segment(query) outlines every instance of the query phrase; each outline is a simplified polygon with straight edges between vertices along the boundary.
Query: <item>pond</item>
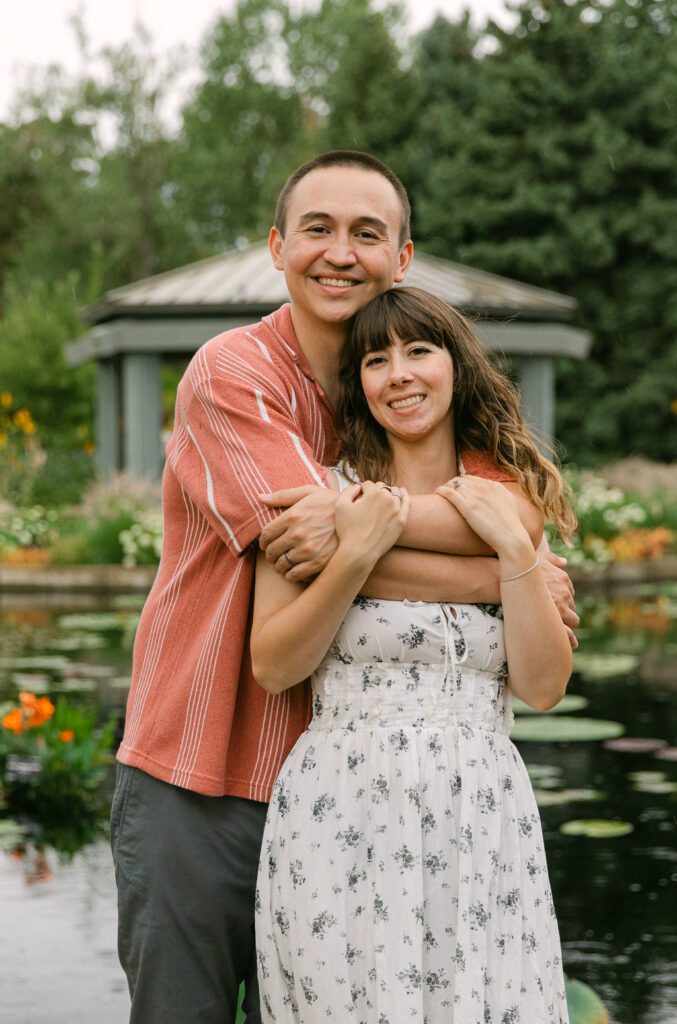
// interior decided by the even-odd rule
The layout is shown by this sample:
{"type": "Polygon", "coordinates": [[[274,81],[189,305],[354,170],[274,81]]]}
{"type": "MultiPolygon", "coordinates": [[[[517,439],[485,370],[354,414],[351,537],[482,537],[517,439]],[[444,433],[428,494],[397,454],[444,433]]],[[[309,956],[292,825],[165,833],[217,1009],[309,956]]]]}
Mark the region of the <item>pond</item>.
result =
{"type": "MultiPolygon", "coordinates": [[[[677,740],[677,583],[637,589],[614,597],[590,596],[580,599],[580,647],[568,693],[578,698],[554,717],[558,737],[573,729],[570,741],[542,741],[547,724],[540,715],[518,714],[516,736],[535,728],[536,737],[516,740],[532,776],[539,800],[567,973],[595,988],[609,1008],[612,1024],[677,1024],[677,943],[675,885],[677,878],[677,763],[674,759],[677,740]],[[597,822],[616,822],[617,835],[606,835],[597,822]],[[585,741],[574,737],[587,727],[591,732],[585,741]],[[655,741],[630,744],[628,739],[655,741]]],[[[65,832],[56,828],[24,837],[22,842],[0,834],[0,899],[4,912],[0,939],[0,1019],[17,1024],[105,1024],[125,1024],[129,999],[115,953],[115,886],[104,823],[88,823],[65,832]]],[[[0,701],[15,700],[19,689],[49,693],[96,706],[102,719],[124,708],[139,599],[95,600],[53,595],[45,598],[4,596],[0,608],[0,701]]],[[[103,785],[110,793],[111,775],[103,785]]]]}

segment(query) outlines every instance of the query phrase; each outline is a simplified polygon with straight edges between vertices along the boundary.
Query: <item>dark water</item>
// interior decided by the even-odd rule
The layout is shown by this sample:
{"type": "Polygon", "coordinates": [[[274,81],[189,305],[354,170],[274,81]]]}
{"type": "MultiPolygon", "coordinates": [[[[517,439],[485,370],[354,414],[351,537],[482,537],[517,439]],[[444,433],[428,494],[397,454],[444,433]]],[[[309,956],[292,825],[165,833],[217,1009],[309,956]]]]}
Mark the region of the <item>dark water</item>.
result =
{"type": "MultiPolygon", "coordinates": [[[[594,740],[570,743],[518,741],[523,758],[543,780],[534,786],[556,793],[566,789],[598,790],[597,802],[575,801],[541,807],[552,884],[568,974],[590,984],[603,998],[614,1024],[677,1024],[677,795],[677,762],[657,759],[652,753],[621,753],[594,740]],[[631,823],[633,832],[611,840],[561,834],[559,827],[570,819],[613,819],[631,823]]],[[[0,1021],[16,1024],[125,1024],[128,1004],[126,986],[115,955],[115,892],[112,865],[105,835],[96,836],[70,855],[53,847],[77,848],[77,839],[54,836],[49,843],[0,852],[0,1021]]],[[[581,660],[568,691],[586,697],[589,705],[575,715],[622,722],[629,737],[655,737],[677,746],[677,585],[618,596],[612,601],[598,595],[579,601],[581,660]]],[[[91,598],[78,607],[65,596],[42,601],[5,597],[0,605],[0,701],[15,699],[18,689],[46,688],[52,697],[63,689],[74,699],[100,708],[102,716],[124,707],[136,615],[133,599],[97,606],[91,598]]]]}

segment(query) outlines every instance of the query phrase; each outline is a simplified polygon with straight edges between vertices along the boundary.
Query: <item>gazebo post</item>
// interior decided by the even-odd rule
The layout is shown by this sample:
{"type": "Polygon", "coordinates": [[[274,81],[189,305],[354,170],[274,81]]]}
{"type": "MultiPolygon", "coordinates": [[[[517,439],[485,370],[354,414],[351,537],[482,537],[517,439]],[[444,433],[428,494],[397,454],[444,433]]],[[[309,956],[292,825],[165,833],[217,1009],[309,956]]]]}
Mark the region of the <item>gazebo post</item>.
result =
{"type": "Polygon", "coordinates": [[[125,352],[122,356],[123,465],[124,471],[136,477],[155,480],[160,476],[162,464],[161,430],[162,422],[161,397],[161,356],[156,354],[125,352]]]}
{"type": "Polygon", "coordinates": [[[120,361],[118,357],[97,360],[96,410],[96,460],[100,470],[105,473],[114,473],[121,469],[121,377],[120,361]]]}
{"type": "Polygon", "coordinates": [[[519,360],[517,367],[520,387],[520,402],[525,419],[537,433],[537,437],[547,444],[554,437],[554,419],[555,397],[554,368],[552,357],[528,356],[519,360]]]}

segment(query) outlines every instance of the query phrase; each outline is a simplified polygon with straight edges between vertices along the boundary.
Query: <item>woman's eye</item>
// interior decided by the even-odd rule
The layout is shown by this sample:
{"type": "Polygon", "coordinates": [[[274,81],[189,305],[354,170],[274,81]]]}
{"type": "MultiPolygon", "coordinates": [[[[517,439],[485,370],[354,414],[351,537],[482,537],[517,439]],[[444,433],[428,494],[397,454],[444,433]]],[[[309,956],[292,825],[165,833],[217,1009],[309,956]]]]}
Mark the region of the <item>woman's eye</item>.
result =
{"type": "Polygon", "coordinates": [[[428,346],[415,346],[410,350],[410,354],[415,355],[427,354],[430,350],[428,346]]]}
{"type": "Polygon", "coordinates": [[[384,357],[379,355],[375,355],[366,358],[364,364],[365,368],[366,367],[377,365],[385,361],[384,357]]]}

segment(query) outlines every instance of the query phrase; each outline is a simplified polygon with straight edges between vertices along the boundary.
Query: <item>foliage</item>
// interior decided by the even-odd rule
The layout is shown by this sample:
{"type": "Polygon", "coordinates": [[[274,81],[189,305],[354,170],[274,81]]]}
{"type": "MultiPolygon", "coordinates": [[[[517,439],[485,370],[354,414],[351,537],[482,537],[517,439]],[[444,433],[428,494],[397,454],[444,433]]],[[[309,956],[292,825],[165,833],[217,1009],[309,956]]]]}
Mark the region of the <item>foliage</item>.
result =
{"type": "Polygon", "coordinates": [[[573,490],[575,510],[578,518],[578,529],[573,539],[573,546],[569,549],[549,532],[552,549],[565,556],[571,565],[587,567],[621,561],[635,561],[645,558],[658,558],[674,549],[677,542],[677,510],[670,494],[662,490],[652,494],[626,493],[619,488],[607,485],[602,476],[588,472],[577,472],[570,468],[564,473],[573,490]]]}
{"type": "Polygon", "coordinates": [[[38,814],[42,819],[53,820],[75,805],[92,811],[101,804],[100,784],[112,759],[111,750],[117,718],[112,716],[102,728],[96,726],[96,709],[88,711],[81,707],[72,705],[61,695],[53,705],[49,697],[20,692],[18,704],[5,710],[0,728],[0,777],[4,799],[11,813],[22,811],[38,814]]]}
{"type": "Polygon", "coordinates": [[[565,442],[569,457],[583,465],[632,450],[666,462],[676,457],[677,303],[674,282],[677,241],[663,226],[675,220],[677,134],[673,113],[677,100],[676,5],[650,0],[527,0],[518,7],[519,23],[513,31],[494,28],[480,41],[466,25],[451,25],[439,19],[420,38],[413,68],[422,116],[409,148],[419,155],[419,171],[410,183],[415,209],[416,238],[424,249],[475,266],[574,295],[579,301],[578,323],[594,333],[593,353],[585,366],[562,360],[558,373],[557,435],[565,442]]]}
{"type": "Polygon", "coordinates": [[[557,433],[575,463],[591,466],[632,450],[664,462],[677,458],[677,290],[674,286],[677,239],[666,227],[677,213],[677,46],[677,6],[662,0],[527,0],[516,6],[517,27],[474,29],[467,14],[455,23],[440,16],[413,42],[403,34],[400,5],[364,0],[325,0],[314,10],[294,8],[285,0],[241,0],[209,28],[196,63],[199,80],[182,109],[176,131],[167,127],[163,104],[186,59],[173,52],[164,63],[149,55],[150,36],[139,26],[129,44],[92,53],[81,24],[78,28],[84,71],[76,77],[55,66],[18,93],[11,122],[0,126],[0,382],[34,418],[47,460],[41,502],[73,482],[88,463],[69,458],[91,439],[92,369],[67,369],[60,351],[81,330],[76,311],[110,288],[267,233],[279,188],[292,168],[324,148],[339,147],[371,149],[398,170],[413,198],[415,239],[422,250],[576,296],[578,324],[594,333],[592,356],[585,364],[562,359],[557,366],[557,433]]]}

